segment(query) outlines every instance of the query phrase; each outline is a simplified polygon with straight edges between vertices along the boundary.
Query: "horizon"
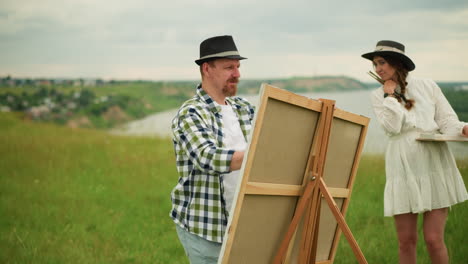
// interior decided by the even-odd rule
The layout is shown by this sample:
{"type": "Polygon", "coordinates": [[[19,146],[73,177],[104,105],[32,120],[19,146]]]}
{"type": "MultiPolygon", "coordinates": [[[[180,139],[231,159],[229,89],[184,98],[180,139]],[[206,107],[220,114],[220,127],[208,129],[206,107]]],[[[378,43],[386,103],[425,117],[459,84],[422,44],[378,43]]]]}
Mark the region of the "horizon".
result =
{"type": "MultiPolygon", "coordinates": [[[[108,82],[112,81],[123,82],[127,81],[132,82],[197,82],[201,82],[201,78],[195,79],[162,79],[158,80],[154,79],[126,79],[112,78],[90,77],[30,77],[25,77],[9,75],[0,75],[0,79],[3,79],[9,77],[13,79],[30,80],[100,80],[108,82]]],[[[283,77],[261,78],[240,78],[240,82],[245,81],[258,81],[263,80],[267,81],[274,80],[288,80],[298,78],[298,79],[305,78],[303,79],[324,78],[349,78],[353,80],[358,81],[364,84],[371,85],[373,84],[378,85],[378,83],[369,76],[369,80],[360,80],[351,76],[341,75],[317,75],[315,76],[292,76],[281,78],[283,77]]],[[[435,82],[442,83],[468,83],[468,80],[434,80],[435,82]]]]}

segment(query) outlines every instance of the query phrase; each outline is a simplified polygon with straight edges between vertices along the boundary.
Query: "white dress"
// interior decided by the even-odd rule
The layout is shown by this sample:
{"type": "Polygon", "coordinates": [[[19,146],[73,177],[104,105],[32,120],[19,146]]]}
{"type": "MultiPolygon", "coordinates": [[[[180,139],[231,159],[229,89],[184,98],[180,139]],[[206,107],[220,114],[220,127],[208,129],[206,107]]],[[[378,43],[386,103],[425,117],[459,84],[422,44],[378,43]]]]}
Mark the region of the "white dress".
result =
{"type": "Polygon", "coordinates": [[[459,121],[456,114],[435,82],[429,79],[419,79],[408,76],[407,81],[406,98],[416,100],[413,108],[409,111],[393,97],[384,98],[384,92],[382,87],[372,92],[371,98],[373,107],[377,120],[389,137],[389,142],[387,146],[385,157],[386,171],[386,182],[384,194],[384,216],[390,216],[407,213],[419,213],[435,209],[447,207],[468,200],[468,195],[463,180],[457,167],[453,156],[448,147],[446,142],[427,142],[415,140],[420,132],[426,132],[456,135],[461,135],[463,127],[466,123],[459,121]]]}

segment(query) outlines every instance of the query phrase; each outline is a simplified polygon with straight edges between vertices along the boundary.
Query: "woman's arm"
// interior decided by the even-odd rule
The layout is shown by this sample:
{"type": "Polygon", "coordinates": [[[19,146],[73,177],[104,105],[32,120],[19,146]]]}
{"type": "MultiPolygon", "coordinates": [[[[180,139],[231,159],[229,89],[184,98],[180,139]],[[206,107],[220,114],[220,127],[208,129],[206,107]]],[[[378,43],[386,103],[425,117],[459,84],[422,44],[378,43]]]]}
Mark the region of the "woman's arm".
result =
{"type": "Polygon", "coordinates": [[[384,98],[382,93],[374,92],[371,97],[371,100],[374,112],[377,118],[377,120],[386,132],[392,134],[399,134],[406,118],[406,115],[402,105],[398,102],[396,98],[389,96],[384,98]]]}
{"type": "Polygon", "coordinates": [[[466,123],[459,121],[458,117],[448,101],[442,92],[440,88],[435,82],[431,80],[430,84],[432,87],[434,96],[435,108],[435,114],[434,119],[438,126],[441,133],[443,134],[447,134],[466,135],[466,123]]]}

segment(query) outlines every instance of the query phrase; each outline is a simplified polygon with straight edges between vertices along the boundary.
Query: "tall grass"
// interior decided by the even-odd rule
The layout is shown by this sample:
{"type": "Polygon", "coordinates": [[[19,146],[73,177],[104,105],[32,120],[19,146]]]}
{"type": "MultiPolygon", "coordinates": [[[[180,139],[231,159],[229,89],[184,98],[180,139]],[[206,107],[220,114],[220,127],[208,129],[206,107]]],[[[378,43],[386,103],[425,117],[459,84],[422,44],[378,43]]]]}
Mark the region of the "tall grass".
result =
{"type": "MultiPolygon", "coordinates": [[[[71,129],[48,124],[41,124],[21,121],[14,115],[1,113],[0,121],[0,263],[188,263],[177,238],[174,226],[168,215],[170,208],[169,194],[177,179],[172,145],[169,139],[119,137],[109,135],[101,131],[71,129]]],[[[397,263],[397,243],[392,218],[383,218],[382,197],[384,181],[382,156],[364,156],[361,161],[347,217],[347,221],[369,263],[397,263]]],[[[446,240],[452,263],[465,263],[468,258],[466,220],[468,216],[468,202],[453,207],[447,223],[446,240]]],[[[347,242],[342,236],[335,263],[357,263],[347,242]]],[[[419,263],[429,263],[421,237],[418,247],[419,263]]],[[[468,183],[468,159],[458,162],[464,178],[468,183]]]]}

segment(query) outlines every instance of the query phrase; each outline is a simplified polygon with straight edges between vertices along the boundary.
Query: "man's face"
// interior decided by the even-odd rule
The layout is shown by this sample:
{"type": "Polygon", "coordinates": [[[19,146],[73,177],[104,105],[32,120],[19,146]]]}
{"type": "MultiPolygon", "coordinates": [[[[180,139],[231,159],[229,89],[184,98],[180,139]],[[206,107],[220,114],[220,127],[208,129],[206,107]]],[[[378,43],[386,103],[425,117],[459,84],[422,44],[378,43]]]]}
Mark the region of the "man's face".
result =
{"type": "Polygon", "coordinates": [[[237,59],[218,59],[213,61],[214,67],[209,66],[211,72],[210,77],[212,80],[212,82],[216,88],[221,90],[224,96],[228,97],[236,95],[237,91],[237,85],[239,81],[240,75],[240,70],[239,72],[240,65],[240,61],[237,59]]]}

